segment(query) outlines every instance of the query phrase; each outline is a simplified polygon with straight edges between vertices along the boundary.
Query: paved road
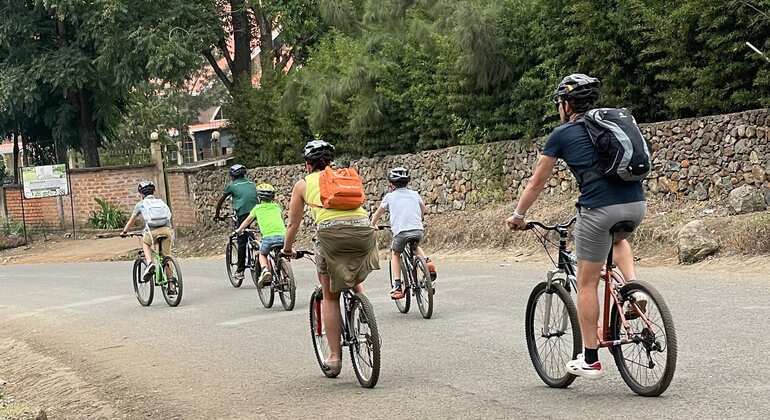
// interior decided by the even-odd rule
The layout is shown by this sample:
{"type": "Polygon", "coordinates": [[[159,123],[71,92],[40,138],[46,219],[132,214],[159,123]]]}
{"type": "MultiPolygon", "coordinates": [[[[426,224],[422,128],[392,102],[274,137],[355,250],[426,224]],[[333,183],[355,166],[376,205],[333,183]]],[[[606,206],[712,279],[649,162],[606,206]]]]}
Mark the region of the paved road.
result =
{"type": "Polygon", "coordinates": [[[637,398],[624,386],[608,354],[601,356],[610,367],[605,380],[590,382],[580,379],[568,390],[547,389],[535,374],[528,359],[523,332],[524,305],[533,284],[542,277],[542,264],[529,263],[510,264],[441,262],[434,320],[422,320],[417,311],[401,316],[386,296],[386,272],[378,272],[366,283],[379,322],[383,345],[383,366],[379,385],[373,390],[359,389],[347,356],[341,377],[333,381],[323,377],[316,364],[308,334],[308,299],[315,282],[308,263],[295,264],[298,281],[298,303],[294,312],[261,309],[253,285],[234,290],[223,276],[222,262],[211,260],[184,260],[185,296],[181,307],[169,309],[161,299],[148,309],[138,306],[129,283],[130,262],[0,267],[0,330],[3,334],[24,341],[72,367],[82,379],[95,385],[101,397],[133,416],[152,414],[152,407],[161,407],[160,417],[199,418],[289,418],[308,417],[427,418],[638,417],[651,418],[770,418],[769,352],[770,344],[770,281],[766,274],[741,274],[680,269],[642,268],[642,276],[659,287],[672,309],[679,336],[680,354],[677,372],[670,389],[662,398],[637,398]]]}

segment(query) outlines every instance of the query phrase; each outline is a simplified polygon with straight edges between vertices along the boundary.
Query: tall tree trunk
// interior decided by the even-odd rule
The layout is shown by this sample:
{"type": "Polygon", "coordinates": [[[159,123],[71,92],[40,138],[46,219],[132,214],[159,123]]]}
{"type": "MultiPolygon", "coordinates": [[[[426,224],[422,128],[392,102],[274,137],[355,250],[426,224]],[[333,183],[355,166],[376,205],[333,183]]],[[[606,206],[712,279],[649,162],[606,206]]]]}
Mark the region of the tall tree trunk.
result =
{"type": "Polygon", "coordinates": [[[248,10],[245,0],[230,0],[231,13],[234,36],[234,55],[232,72],[233,82],[237,89],[238,85],[246,81],[250,84],[251,74],[251,51],[252,27],[248,10]]]}
{"type": "Polygon", "coordinates": [[[261,84],[269,84],[273,76],[272,71],[274,68],[274,60],[276,57],[276,52],[275,45],[273,41],[273,36],[272,17],[267,15],[262,8],[259,2],[255,2],[252,9],[259,26],[260,38],[260,56],[259,58],[261,75],[260,80],[261,84]]]}
{"type": "Polygon", "coordinates": [[[99,143],[96,128],[96,123],[91,102],[91,93],[87,90],[82,88],[77,91],[75,96],[78,104],[78,127],[81,151],[82,150],[86,167],[100,167],[100,161],[98,147],[99,143]]]}
{"type": "Polygon", "coordinates": [[[18,132],[13,132],[13,168],[14,184],[19,184],[19,154],[20,150],[19,145],[19,136],[18,132]]]}

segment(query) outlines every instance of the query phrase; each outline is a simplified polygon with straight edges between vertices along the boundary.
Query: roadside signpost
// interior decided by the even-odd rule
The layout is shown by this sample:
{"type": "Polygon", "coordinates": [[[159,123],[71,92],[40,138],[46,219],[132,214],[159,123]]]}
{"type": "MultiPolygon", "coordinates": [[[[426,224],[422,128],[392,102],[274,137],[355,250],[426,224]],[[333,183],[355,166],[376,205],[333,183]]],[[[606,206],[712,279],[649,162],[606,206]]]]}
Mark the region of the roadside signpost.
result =
{"type": "Polygon", "coordinates": [[[53,164],[55,165],[31,166],[22,168],[22,178],[23,194],[21,198],[22,218],[25,236],[25,241],[28,241],[25,218],[24,199],[37,199],[51,197],[56,197],[70,195],[73,230],[73,238],[75,233],[74,210],[73,198],[71,192],[71,187],[66,164],[53,164]]]}

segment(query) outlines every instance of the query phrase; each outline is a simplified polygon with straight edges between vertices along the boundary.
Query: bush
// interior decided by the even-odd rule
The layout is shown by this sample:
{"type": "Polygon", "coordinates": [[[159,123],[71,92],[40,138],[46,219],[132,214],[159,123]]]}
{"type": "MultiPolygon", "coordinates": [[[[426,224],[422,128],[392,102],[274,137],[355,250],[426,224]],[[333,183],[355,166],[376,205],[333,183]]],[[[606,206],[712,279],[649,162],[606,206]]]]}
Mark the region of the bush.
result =
{"type": "Polygon", "coordinates": [[[115,205],[110,203],[103,199],[95,198],[95,200],[99,206],[99,210],[91,212],[88,222],[89,226],[99,229],[118,229],[123,227],[128,219],[128,215],[115,205]]]}

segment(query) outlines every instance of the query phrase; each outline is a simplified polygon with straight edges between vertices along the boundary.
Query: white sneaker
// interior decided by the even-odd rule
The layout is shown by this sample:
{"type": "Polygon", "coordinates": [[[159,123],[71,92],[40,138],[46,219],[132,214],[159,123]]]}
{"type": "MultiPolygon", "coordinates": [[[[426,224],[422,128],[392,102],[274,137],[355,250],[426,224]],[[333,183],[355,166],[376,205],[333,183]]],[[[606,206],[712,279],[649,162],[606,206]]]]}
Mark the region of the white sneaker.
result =
{"type": "Polygon", "coordinates": [[[268,284],[272,281],[272,274],[266,269],[262,271],[258,284],[258,287],[262,288],[263,287],[268,284]]]}
{"type": "Polygon", "coordinates": [[[155,273],[155,266],[154,262],[148,265],[147,265],[142,275],[143,280],[146,282],[152,281],[154,279],[155,273]]]}
{"type": "Polygon", "coordinates": [[[605,373],[599,360],[589,365],[585,361],[584,356],[582,353],[577,356],[577,359],[569,361],[566,365],[567,371],[571,374],[589,379],[599,379],[603,377],[605,373]]]}

